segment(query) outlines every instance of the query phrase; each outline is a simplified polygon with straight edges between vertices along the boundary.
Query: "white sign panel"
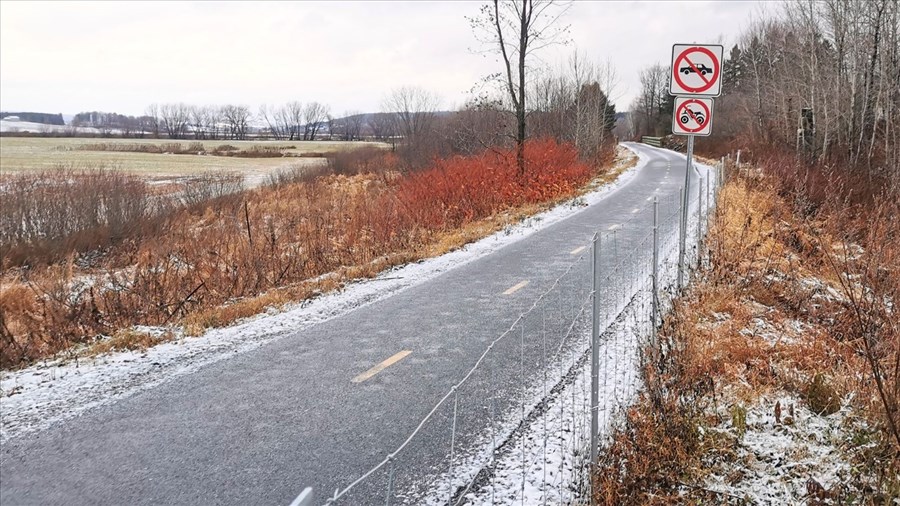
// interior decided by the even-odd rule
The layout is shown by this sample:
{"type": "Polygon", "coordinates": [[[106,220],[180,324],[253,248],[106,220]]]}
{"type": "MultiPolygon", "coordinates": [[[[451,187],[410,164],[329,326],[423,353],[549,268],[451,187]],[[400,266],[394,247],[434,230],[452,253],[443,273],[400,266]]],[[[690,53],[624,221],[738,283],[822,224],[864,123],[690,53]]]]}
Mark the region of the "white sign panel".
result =
{"type": "Polygon", "coordinates": [[[705,96],[719,96],[721,92],[723,49],[723,45],[708,45],[674,44],[672,54],[672,65],[670,75],[670,94],[678,96],[682,95],[705,96]]]}
{"type": "Polygon", "coordinates": [[[713,105],[713,100],[710,98],[692,97],[676,97],[674,105],[673,123],[672,134],[681,135],[689,135],[708,136],[711,132],[713,105]]]}

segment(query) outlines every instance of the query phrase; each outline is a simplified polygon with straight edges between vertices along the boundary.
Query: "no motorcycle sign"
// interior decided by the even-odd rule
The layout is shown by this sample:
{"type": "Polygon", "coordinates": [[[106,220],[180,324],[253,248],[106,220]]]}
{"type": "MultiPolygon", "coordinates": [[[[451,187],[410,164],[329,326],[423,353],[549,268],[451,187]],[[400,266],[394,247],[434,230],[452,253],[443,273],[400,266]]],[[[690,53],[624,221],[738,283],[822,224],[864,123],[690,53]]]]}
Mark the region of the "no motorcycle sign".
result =
{"type": "Polygon", "coordinates": [[[711,132],[713,104],[713,100],[709,98],[676,97],[674,105],[673,123],[672,134],[681,135],[691,135],[708,136],[711,132]]]}
{"type": "Polygon", "coordinates": [[[672,70],[670,76],[670,95],[719,96],[721,92],[723,45],[700,45],[674,44],[672,54],[672,70]]]}

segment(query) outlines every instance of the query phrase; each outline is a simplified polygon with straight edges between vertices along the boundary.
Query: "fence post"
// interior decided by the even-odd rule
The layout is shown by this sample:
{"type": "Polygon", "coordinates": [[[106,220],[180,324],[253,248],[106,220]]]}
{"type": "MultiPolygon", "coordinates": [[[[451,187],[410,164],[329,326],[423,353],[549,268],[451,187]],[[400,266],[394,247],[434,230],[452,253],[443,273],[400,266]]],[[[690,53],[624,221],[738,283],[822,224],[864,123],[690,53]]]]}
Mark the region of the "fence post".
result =
{"type": "Polygon", "coordinates": [[[720,166],[719,169],[719,186],[720,188],[724,185],[725,181],[725,177],[726,161],[725,157],[723,156],[721,160],[720,166]]]}
{"type": "Polygon", "coordinates": [[[618,228],[613,230],[613,250],[614,248],[613,257],[613,285],[615,294],[614,301],[615,301],[614,314],[618,314],[619,308],[619,300],[623,290],[620,290],[619,268],[620,260],[618,254],[618,247],[617,234],[618,228]]]}
{"type": "Polygon", "coordinates": [[[682,209],[682,223],[683,233],[681,237],[681,248],[679,272],[679,279],[678,288],[681,289],[684,276],[684,260],[686,252],[687,232],[687,228],[689,221],[690,183],[692,167],[694,144],[694,135],[688,136],[686,163],[686,168],[682,209]]]}
{"type": "Polygon", "coordinates": [[[389,469],[387,490],[386,495],[385,502],[385,506],[390,506],[390,502],[392,494],[392,490],[394,473],[394,453],[388,455],[388,459],[389,469]]]}
{"type": "Polygon", "coordinates": [[[658,259],[659,255],[658,226],[658,217],[659,201],[658,197],[654,197],[653,206],[653,242],[652,287],[652,293],[651,297],[652,303],[652,328],[651,328],[653,343],[654,347],[656,344],[656,333],[658,314],[659,312],[657,294],[658,294],[658,259]]]}
{"type": "MultiPolygon", "coordinates": [[[[598,458],[599,432],[599,348],[600,326],[600,299],[599,295],[601,266],[600,261],[601,257],[600,250],[601,245],[599,233],[595,233],[592,246],[593,259],[592,276],[593,293],[592,316],[591,365],[591,447],[590,451],[591,463],[590,469],[594,471],[598,458]]],[[[594,504],[594,495],[592,489],[592,504],[594,504]]],[[[593,484],[593,478],[589,481],[593,484]]]]}

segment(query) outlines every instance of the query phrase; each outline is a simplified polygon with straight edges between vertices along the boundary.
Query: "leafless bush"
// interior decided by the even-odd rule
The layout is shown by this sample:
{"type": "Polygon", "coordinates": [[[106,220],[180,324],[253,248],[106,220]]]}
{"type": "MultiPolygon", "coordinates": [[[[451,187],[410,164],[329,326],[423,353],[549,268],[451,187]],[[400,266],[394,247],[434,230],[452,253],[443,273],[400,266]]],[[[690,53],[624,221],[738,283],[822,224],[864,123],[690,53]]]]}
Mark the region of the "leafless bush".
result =
{"type": "Polygon", "coordinates": [[[295,164],[268,174],[267,179],[268,186],[277,187],[293,183],[310,182],[323,175],[329,172],[328,168],[320,166],[314,167],[305,166],[300,164],[295,164]]]}
{"type": "Polygon", "coordinates": [[[77,168],[70,165],[34,173],[0,177],[0,255],[3,259],[3,267],[57,260],[70,252],[102,247],[117,239],[128,235],[152,213],[152,203],[145,183],[137,177],[107,168],[77,168]]]}
{"type": "Polygon", "coordinates": [[[160,154],[198,154],[205,151],[203,144],[199,142],[193,142],[187,145],[178,142],[158,143],[96,143],[84,144],[76,147],[75,150],[94,151],[129,152],[160,154]]]}
{"type": "Polygon", "coordinates": [[[296,149],[296,146],[290,145],[267,146],[255,145],[243,150],[232,145],[227,144],[219,145],[207,151],[202,142],[193,142],[186,144],[175,142],[165,143],[91,143],[78,146],[73,149],[89,151],[132,152],[140,153],[190,155],[207,154],[218,156],[229,156],[249,158],[263,158],[287,156],[285,150],[296,149]]]}
{"type": "Polygon", "coordinates": [[[384,168],[380,162],[383,160],[384,151],[378,148],[366,146],[357,149],[328,153],[326,156],[327,163],[329,168],[333,173],[341,175],[357,175],[355,174],[375,172],[384,168]]]}
{"type": "Polygon", "coordinates": [[[214,147],[210,152],[217,155],[221,154],[226,155],[230,152],[239,151],[238,147],[228,144],[225,144],[214,147]]]}
{"type": "Polygon", "coordinates": [[[282,157],[286,156],[285,151],[286,149],[290,149],[290,147],[278,146],[252,146],[248,149],[228,152],[230,156],[246,158],[265,158],[282,157]]]}
{"type": "Polygon", "coordinates": [[[186,181],[180,194],[180,200],[187,207],[195,206],[211,200],[239,193],[244,190],[243,176],[235,172],[209,172],[191,178],[186,181]]]}

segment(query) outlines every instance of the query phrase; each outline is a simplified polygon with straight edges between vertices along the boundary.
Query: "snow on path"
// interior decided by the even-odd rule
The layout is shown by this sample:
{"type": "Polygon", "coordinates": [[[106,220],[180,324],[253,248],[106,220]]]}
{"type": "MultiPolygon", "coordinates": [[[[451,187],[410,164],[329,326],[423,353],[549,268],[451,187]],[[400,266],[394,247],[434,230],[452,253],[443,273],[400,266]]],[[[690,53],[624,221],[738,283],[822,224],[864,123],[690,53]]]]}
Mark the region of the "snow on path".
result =
{"type": "Polygon", "coordinates": [[[339,291],[252,317],[232,326],[211,330],[196,338],[183,337],[145,350],[117,352],[86,359],[52,359],[20,370],[0,372],[0,443],[27,433],[41,430],[100,406],[112,403],[224,359],[243,353],[380,300],[432,279],[450,270],[492,253],[578,213],[589,206],[600,201],[613,191],[629,182],[647,162],[647,157],[627,146],[623,146],[638,154],[638,163],[611,183],[603,185],[595,190],[447,254],[385,271],[375,278],[351,283],[339,291]]]}

